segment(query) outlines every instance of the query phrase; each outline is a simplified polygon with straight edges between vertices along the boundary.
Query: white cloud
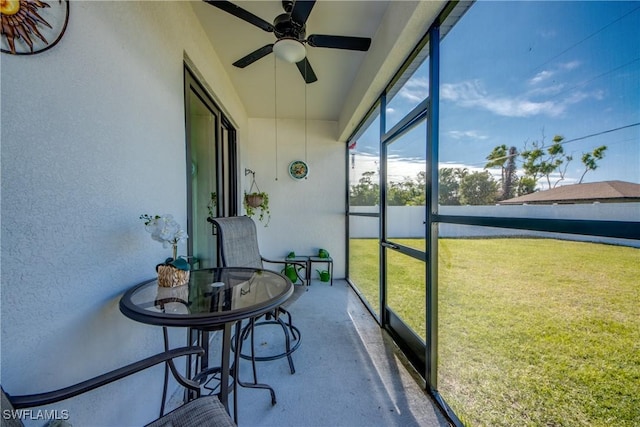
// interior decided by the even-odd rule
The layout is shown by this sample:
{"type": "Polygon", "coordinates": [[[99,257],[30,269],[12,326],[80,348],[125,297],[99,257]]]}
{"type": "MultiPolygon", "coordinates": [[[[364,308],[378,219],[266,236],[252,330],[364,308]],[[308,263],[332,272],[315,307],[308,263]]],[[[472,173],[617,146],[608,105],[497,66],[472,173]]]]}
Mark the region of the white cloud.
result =
{"type": "Polygon", "coordinates": [[[540,36],[545,39],[555,38],[557,34],[556,30],[554,29],[550,30],[546,30],[540,31],[540,36]]]}
{"type": "MultiPolygon", "coordinates": [[[[426,170],[426,159],[393,157],[389,159],[387,166],[388,168],[388,181],[399,182],[415,179],[418,173],[426,170]]],[[[356,185],[364,172],[374,172],[374,181],[379,180],[379,158],[376,156],[357,154],[354,159],[354,163],[351,165],[352,169],[349,174],[350,178],[350,185],[356,185]]],[[[501,172],[499,168],[486,169],[482,166],[475,164],[467,164],[459,162],[440,162],[437,168],[467,169],[469,173],[488,171],[496,181],[500,181],[501,177],[501,172]]],[[[566,185],[576,183],[576,179],[567,177],[561,181],[559,173],[555,173],[550,176],[551,185],[566,185]]],[[[544,190],[549,187],[545,177],[538,179],[537,189],[544,190]]],[[[518,176],[524,176],[525,172],[519,168],[516,172],[518,176]]]]}
{"type": "Polygon", "coordinates": [[[465,138],[474,139],[484,140],[488,139],[488,136],[480,134],[478,131],[474,130],[461,131],[455,130],[453,130],[446,133],[454,139],[461,139],[465,138]]]}
{"type": "Polygon", "coordinates": [[[549,79],[550,78],[555,74],[553,71],[547,70],[543,70],[537,74],[531,79],[529,81],[530,84],[534,85],[542,82],[549,79]]]}
{"type": "Polygon", "coordinates": [[[528,91],[527,94],[529,96],[552,96],[557,94],[561,92],[565,89],[565,84],[556,84],[554,85],[534,88],[528,91]]]}
{"type": "Polygon", "coordinates": [[[442,84],[440,96],[443,100],[447,100],[455,102],[464,107],[471,108],[479,108],[484,109],[501,116],[512,117],[527,117],[539,115],[546,115],[552,117],[560,116],[565,110],[566,106],[562,103],[551,101],[538,102],[528,99],[527,96],[505,97],[490,95],[483,89],[479,81],[475,80],[452,84],[442,84]]]}
{"type": "Polygon", "coordinates": [[[398,96],[413,103],[417,103],[423,100],[428,97],[429,85],[428,79],[420,77],[414,77],[407,81],[403,87],[398,93],[397,96],[398,96]]]}
{"type": "MultiPolygon", "coordinates": [[[[393,155],[389,157],[387,164],[387,180],[395,182],[402,182],[408,179],[415,179],[418,173],[426,171],[426,159],[402,157],[398,155],[393,155]]],[[[349,175],[350,185],[356,185],[364,172],[375,172],[374,181],[378,180],[380,168],[378,156],[356,153],[350,164],[351,169],[349,175]]]]}
{"type": "Polygon", "coordinates": [[[529,80],[529,84],[534,85],[544,82],[556,76],[560,72],[566,71],[570,71],[577,68],[581,65],[580,61],[575,60],[567,62],[558,64],[555,70],[543,70],[537,73],[534,77],[529,80]]]}
{"type": "MultiPolygon", "coordinates": [[[[558,117],[563,115],[569,106],[583,101],[587,99],[602,99],[605,94],[601,90],[589,92],[574,90],[560,96],[566,90],[564,84],[559,83],[553,85],[534,88],[522,94],[514,96],[501,96],[489,94],[483,87],[479,80],[472,80],[456,83],[446,83],[441,86],[441,99],[454,102],[463,107],[484,109],[500,116],[511,117],[529,117],[543,115],[550,117],[558,117]],[[546,100],[536,100],[540,97],[546,97],[546,100]],[[557,97],[557,99],[549,99],[549,97],[557,97]]],[[[541,71],[537,76],[530,80],[531,84],[536,78],[539,83],[552,75],[541,71]]]]}
{"type": "Polygon", "coordinates": [[[576,60],[558,64],[554,69],[548,69],[540,71],[526,82],[534,87],[522,94],[511,97],[490,96],[482,87],[480,81],[466,81],[461,83],[449,85],[448,90],[443,94],[443,98],[457,101],[460,105],[468,107],[480,107],[502,116],[513,117],[527,117],[539,115],[545,115],[551,117],[557,117],[563,115],[569,105],[577,103],[589,98],[602,99],[603,93],[588,93],[577,91],[571,93],[556,100],[548,98],[554,97],[566,90],[566,84],[557,82],[563,73],[577,68],[582,64],[576,60]],[[537,100],[542,97],[547,99],[537,100]]]}
{"type": "Polygon", "coordinates": [[[595,95],[593,95],[580,91],[570,93],[565,99],[566,104],[574,104],[579,102],[590,97],[595,97],[595,95]]]}
{"type": "Polygon", "coordinates": [[[470,165],[462,163],[456,162],[440,162],[438,166],[439,169],[447,168],[454,169],[466,169],[470,172],[481,172],[485,170],[483,167],[475,165],[470,165]]]}
{"type": "Polygon", "coordinates": [[[571,61],[566,63],[560,64],[560,68],[566,70],[572,70],[576,68],[581,65],[580,61],[576,61],[578,60],[574,61],[571,61]]]}

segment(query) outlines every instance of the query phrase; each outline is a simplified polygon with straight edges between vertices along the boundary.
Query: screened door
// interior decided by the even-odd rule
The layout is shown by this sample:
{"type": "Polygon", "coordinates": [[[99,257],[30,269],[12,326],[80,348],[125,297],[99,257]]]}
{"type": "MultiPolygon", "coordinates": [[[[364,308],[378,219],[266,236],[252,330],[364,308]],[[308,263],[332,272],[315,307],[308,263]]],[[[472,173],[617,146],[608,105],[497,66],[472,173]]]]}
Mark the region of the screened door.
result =
{"type": "Polygon", "coordinates": [[[384,193],[383,216],[384,226],[382,239],[384,282],[385,296],[384,300],[385,326],[400,339],[420,365],[424,364],[424,352],[426,337],[426,230],[425,222],[426,121],[422,120],[404,132],[384,143],[383,157],[384,165],[384,193]]]}

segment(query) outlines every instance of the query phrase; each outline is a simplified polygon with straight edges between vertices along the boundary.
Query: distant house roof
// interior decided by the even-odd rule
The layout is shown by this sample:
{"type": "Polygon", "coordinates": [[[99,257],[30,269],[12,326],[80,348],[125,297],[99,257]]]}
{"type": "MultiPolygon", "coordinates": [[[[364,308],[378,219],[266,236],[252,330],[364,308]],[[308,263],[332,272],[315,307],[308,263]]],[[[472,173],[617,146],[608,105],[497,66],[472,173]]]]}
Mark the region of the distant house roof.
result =
{"type": "Polygon", "coordinates": [[[524,204],[555,204],[589,203],[598,202],[606,203],[635,202],[640,202],[640,184],[616,180],[591,183],[577,184],[563,186],[543,191],[539,191],[526,195],[498,202],[503,205],[524,204]]]}

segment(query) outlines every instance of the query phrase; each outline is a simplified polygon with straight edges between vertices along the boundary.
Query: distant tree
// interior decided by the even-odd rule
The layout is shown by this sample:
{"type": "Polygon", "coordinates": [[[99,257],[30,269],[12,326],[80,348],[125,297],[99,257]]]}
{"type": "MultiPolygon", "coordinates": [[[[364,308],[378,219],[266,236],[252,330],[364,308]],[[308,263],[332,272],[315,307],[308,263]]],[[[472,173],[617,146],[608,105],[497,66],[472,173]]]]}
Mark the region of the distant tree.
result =
{"type": "Polygon", "coordinates": [[[525,176],[518,179],[517,184],[516,192],[516,196],[521,196],[535,192],[536,182],[532,177],[525,176]]]}
{"type": "Polygon", "coordinates": [[[497,167],[501,167],[501,179],[504,183],[506,170],[505,165],[507,161],[508,157],[508,150],[507,145],[503,144],[495,147],[492,151],[486,158],[488,162],[484,167],[485,169],[497,167]]]}
{"type": "Polygon", "coordinates": [[[410,201],[410,205],[415,206],[426,205],[426,173],[427,172],[423,171],[418,172],[410,201]]]}
{"type": "Polygon", "coordinates": [[[541,166],[540,168],[541,159],[544,154],[543,150],[537,146],[537,142],[533,142],[533,147],[527,147],[527,144],[525,142],[525,149],[521,152],[521,156],[523,160],[523,168],[525,176],[531,179],[536,183],[540,177],[541,173],[541,166]]]}
{"type": "Polygon", "coordinates": [[[529,148],[525,143],[525,148],[520,154],[523,159],[523,168],[526,176],[531,178],[537,182],[540,178],[545,177],[547,181],[548,188],[555,188],[559,182],[563,180],[567,169],[568,163],[572,160],[572,156],[565,154],[562,142],[565,138],[559,135],[554,136],[552,145],[548,146],[545,143],[543,134],[542,142],[534,141],[529,148]],[[555,172],[560,173],[560,177],[552,186],[550,176],[555,172]]]}
{"type": "Polygon", "coordinates": [[[585,168],[585,169],[578,183],[582,183],[583,179],[587,172],[598,169],[597,161],[602,160],[607,149],[607,146],[603,145],[594,149],[591,153],[583,153],[581,160],[585,168]]]}
{"type": "Polygon", "coordinates": [[[504,179],[502,185],[502,191],[501,200],[509,199],[514,197],[516,193],[518,182],[518,178],[516,172],[516,158],[518,154],[516,147],[511,146],[508,152],[508,157],[507,164],[505,168],[505,174],[504,179]]]}
{"type": "Polygon", "coordinates": [[[488,171],[484,171],[482,172],[473,172],[463,177],[460,182],[460,203],[464,205],[488,205],[493,204],[498,200],[499,185],[488,171]]]}
{"type": "Polygon", "coordinates": [[[499,200],[503,200],[511,198],[514,196],[517,184],[516,167],[516,158],[518,154],[517,149],[513,146],[509,148],[505,144],[495,147],[491,153],[485,158],[489,161],[484,165],[485,169],[491,168],[500,167],[501,171],[501,179],[500,183],[501,193],[498,198],[499,200]]]}
{"type": "Polygon", "coordinates": [[[412,183],[409,181],[405,181],[403,182],[390,182],[387,187],[387,191],[386,196],[387,204],[391,206],[403,206],[407,205],[411,195],[412,189],[412,183]]]}
{"type": "Polygon", "coordinates": [[[353,206],[374,206],[379,204],[379,184],[372,181],[376,172],[368,171],[363,173],[357,185],[353,185],[350,190],[350,204],[353,206]]]}
{"type": "Polygon", "coordinates": [[[393,206],[418,206],[426,204],[426,173],[422,171],[417,174],[415,180],[408,177],[402,182],[391,182],[387,189],[387,204],[393,206]]]}
{"type": "Polygon", "coordinates": [[[439,186],[438,203],[441,205],[460,205],[460,182],[461,178],[468,174],[468,170],[465,168],[441,168],[439,171],[439,186]]]}
{"type": "Polygon", "coordinates": [[[553,139],[553,144],[549,147],[547,151],[549,155],[548,161],[553,168],[546,176],[549,187],[551,185],[550,174],[556,172],[559,174],[560,178],[554,183],[553,188],[557,186],[559,182],[565,179],[566,172],[569,164],[573,159],[572,155],[565,154],[563,143],[564,137],[560,135],[555,135],[553,139]]]}

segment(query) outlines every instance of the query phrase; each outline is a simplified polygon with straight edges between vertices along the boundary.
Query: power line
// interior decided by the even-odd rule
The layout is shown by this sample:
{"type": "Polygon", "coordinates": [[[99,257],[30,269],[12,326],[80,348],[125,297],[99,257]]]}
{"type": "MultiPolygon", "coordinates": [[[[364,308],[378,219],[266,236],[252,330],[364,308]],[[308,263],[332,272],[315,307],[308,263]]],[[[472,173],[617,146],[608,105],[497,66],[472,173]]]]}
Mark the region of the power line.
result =
{"type": "Polygon", "coordinates": [[[565,53],[586,41],[616,23],[620,21],[629,15],[640,9],[640,5],[627,13],[618,18],[606,25],[579,41],[568,47],[561,52],[554,56],[549,59],[535,68],[533,69],[535,70],[539,69],[550,62],[561,56],[565,53]]]}
{"type": "MultiPolygon", "coordinates": [[[[610,129],[595,133],[567,140],[560,142],[561,145],[565,145],[565,144],[582,140],[614,132],[621,130],[630,128],[640,126],[640,122],[635,123],[610,129]]],[[[469,163],[470,166],[486,164],[488,161],[482,161],[484,162],[469,163]]],[[[503,156],[490,160],[506,160],[511,156],[503,156]]]]}
{"type": "Polygon", "coordinates": [[[640,57],[632,60],[624,64],[610,70],[602,73],[598,75],[564,90],[553,95],[550,99],[556,98],[581,86],[584,86],[596,80],[628,66],[636,62],[640,61],[640,57]]]}
{"type": "Polygon", "coordinates": [[[572,140],[562,141],[561,144],[563,145],[568,143],[586,139],[593,137],[598,136],[609,133],[624,129],[631,128],[631,127],[640,126],[640,122],[637,122],[632,124],[611,129],[592,134],[577,138],[571,139],[572,140]]]}
{"type": "MultiPolygon", "coordinates": [[[[631,124],[614,128],[583,136],[560,142],[561,145],[563,145],[574,142],[579,141],[606,134],[630,128],[640,126],[640,122],[636,122],[631,124]]],[[[469,163],[464,163],[471,166],[478,165],[482,165],[487,163],[487,161],[481,161],[483,162],[469,163]]],[[[503,156],[490,160],[505,160],[509,158],[509,156],[503,156]]],[[[358,155],[366,154],[370,155],[372,153],[362,153],[357,151],[351,154],[360,154],[358,155]]],[[[631,139],[627,139],[622,142],[633,140],[631,139]]]]}

